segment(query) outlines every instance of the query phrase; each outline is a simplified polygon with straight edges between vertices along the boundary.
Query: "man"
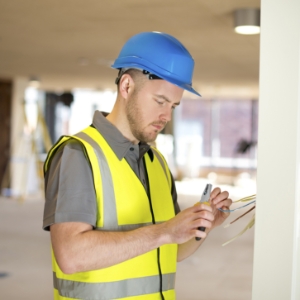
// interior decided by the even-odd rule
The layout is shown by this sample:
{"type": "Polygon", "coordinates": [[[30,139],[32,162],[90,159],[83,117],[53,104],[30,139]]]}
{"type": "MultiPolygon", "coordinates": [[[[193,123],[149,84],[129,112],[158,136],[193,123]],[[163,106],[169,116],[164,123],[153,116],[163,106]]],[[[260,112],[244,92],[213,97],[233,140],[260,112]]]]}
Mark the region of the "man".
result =
{"type": "Polygon", "coordinates": [[[185,259],[197,250],[211,229],[219,225],[226,219],[227,215],[217,209],[223,207],[229,207],[232,201],[228,197],[228,193],[216,188],[211,192],[210,205],[199,204],[180,212],[173,178],[163,157],[158,150],[146,144],[155,141],[158,134],[171,119],[172,110],[179,105],[184,90],[198,94],[191,85],[194,62],[189,53],[179,41],[167,34],[155,32],[146,32],[135,35],[127,41],[112,67],[120,70],[116,80],[118,91],[116,102],[112,111],[106,118],[99,112],[95,113],[92,125],[72,137],[62,137],[49,153],[45,165],[45,186],[46,198],[43,228],[50,231],[51,235],[55,299],[175,299],[174,285],[176,269],[176,262],[185,259]],[[196,229],[200,227],[206,227],[206,233],[196,229]]]}

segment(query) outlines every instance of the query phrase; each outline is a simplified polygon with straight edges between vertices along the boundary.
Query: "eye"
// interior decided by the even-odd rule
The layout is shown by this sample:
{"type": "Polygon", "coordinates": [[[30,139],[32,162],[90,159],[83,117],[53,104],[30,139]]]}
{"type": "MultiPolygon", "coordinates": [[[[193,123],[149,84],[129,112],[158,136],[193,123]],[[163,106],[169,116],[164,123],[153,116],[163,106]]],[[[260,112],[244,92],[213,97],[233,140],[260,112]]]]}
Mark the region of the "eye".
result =
{"type": "Polygon", "coordinates": [[[162,101],[160,101],[156,99],[155,100],[159,105],[163,105],[165,103],[162,101]]]}

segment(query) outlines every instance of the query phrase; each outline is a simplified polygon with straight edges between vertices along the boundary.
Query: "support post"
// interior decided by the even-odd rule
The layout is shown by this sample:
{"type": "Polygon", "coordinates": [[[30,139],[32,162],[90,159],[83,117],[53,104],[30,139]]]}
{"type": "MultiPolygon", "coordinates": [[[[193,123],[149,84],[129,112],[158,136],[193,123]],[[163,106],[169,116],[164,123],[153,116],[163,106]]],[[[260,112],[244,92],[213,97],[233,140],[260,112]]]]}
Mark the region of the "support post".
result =
{"type": "Polygon", "coordinates": [[[300,197],[300,0],[261,0],[260,87],[259,110],[258,151],[257,188],[257,199],[254,252],[254,263],[252,300],[270,299],[275,300],[295,300],[300,299],[300,197]]]}

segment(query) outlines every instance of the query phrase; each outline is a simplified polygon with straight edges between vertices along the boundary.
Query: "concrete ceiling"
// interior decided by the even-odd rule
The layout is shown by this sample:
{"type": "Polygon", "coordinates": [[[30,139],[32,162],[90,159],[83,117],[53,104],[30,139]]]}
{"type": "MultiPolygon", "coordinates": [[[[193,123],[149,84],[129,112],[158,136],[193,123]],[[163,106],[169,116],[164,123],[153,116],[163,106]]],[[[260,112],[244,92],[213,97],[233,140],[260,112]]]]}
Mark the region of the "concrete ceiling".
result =
{"type": "Polygon", "coordinates": [[[0,78],[9,78],[37,76],[42,80],[40,88],[51,90],[67,90],[77,87],[84,87],[102,89],[115,89],[114,80],[117,72],[109,67],[117,56],[122,46],[129,37],[141,31],[162,31],[175,36],[185,45],[195,59],[194,87],[204,96],[226,94],[234,96],[239,94],[256,98],[258,91],[259,56],[259,35],[245,36],[236,34],[233,29],[233,10],[240,8],[252,7],[260,8],[260,0],[121,0],[11,0],[0,0],[0,78]]]}

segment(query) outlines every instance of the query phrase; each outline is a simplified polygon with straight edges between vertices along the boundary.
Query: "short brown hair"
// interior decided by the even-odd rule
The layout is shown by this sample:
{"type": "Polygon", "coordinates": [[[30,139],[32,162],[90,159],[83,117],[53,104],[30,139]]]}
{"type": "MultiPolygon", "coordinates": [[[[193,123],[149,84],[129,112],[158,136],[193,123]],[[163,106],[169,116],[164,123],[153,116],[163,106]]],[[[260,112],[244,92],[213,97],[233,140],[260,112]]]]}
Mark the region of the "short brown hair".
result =
{"type": "MultiPolygon", "coordinates": [[[[137,69],[132,69],[132,68],[127,70],[122,74],[120,80],[124,74],[127,74],[131,76],[135,84],[135,92],[137,92],[141,89],[145,82],[146,82],[147,78],[143,73],[142,71],[137,69]]],[[[117,84],[118,89],[119,91],[119,85],[120,79],[117,84]]]]}

